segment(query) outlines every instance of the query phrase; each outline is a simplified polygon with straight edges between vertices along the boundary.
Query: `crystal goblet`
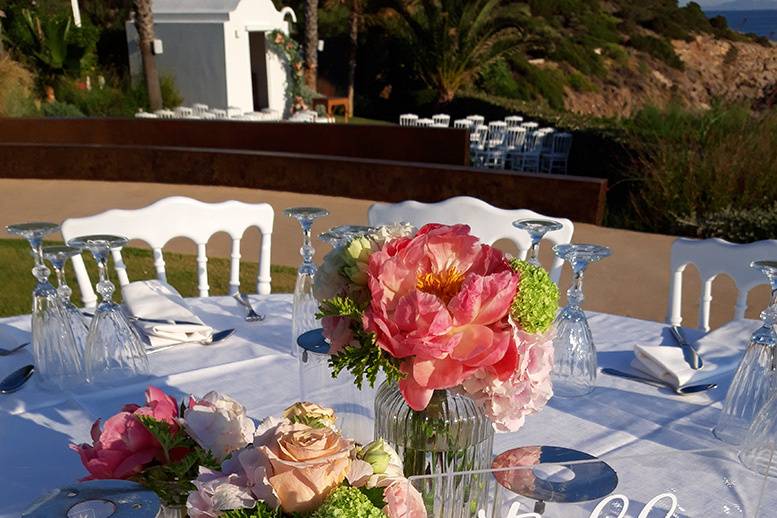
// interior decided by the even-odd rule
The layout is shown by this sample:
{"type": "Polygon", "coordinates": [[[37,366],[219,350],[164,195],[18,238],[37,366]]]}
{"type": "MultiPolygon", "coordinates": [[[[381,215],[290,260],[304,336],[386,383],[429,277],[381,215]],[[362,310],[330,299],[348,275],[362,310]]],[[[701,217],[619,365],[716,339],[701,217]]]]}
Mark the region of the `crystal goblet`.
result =
{"type": "Polygon", "coordinates": [[[571,264],[573,275],[572,285],[567,292],[568,303],[559,313],[555,321],[556,333],[554,340],[554,351],[555,359],[552,374],[554,394],[563,397],[578,397],[590,393],[595,385],[597,366],[596,350],[590,328],[585,314],[582,309],[583,295],[583,275],[588,265],[612,255],[610,249],[606,247],[592,244],[565,244],[553,246],[555,254],[571,264]]]}
{"type": "Polygon", "coordinates": [[[739,457],[742,463],[751,470],[766,476],[777,477],[777,392],[768,400],[754,418],[742,441],[742,446],[739,452],[739,457]]]}
{"type": "Polygon", "coordinates": [[[763,325],[753,333],[749,345],[735,374],[725,400],[720,418],[713,432],[716,437],[725,442],[736,445],[741,444],[756,415],[771,396],[777,392],[777,335],[774,328],[777,323],[777,261],[756,261],[750,265],[763,272],[768,279],[771,287],[771,304],[760,314],[763,325]]]}
{"type": "Polygon", "coordinates": [[[317,268],[313,260],[315,250],[312,244],[311,235],[312,225],[316,219],[327,216],[329,212],[323,208],[307,207],[293,207],[284,210],[284,214],[297,220],[301,227],[303,235],[303,242],[300,251],[303,261],[298,270],[293,300],[292,319],[292,334],[290,342],[290,351],[292,356],[296,356],[298,347],[296,340],[298,336],[307,331],[321,327],[315,316],[318,309],[318,303],[313,294],[314,279],[317,268]]]}
{"type": "Polygon", "coordinates": [[[97,290],[101,297],[88,331],[85,354],[85,362],[87,378],[90,383],[101,384],[113,384],[140,375],[148,374],[149,364],[145,349],[137,333],[120,308],[112,299],[115,288],[112,282],[108,279],[107,266],[110,250],[124,246],[128,240],[124,237],[109,235],[88,235],[74,238],[67,242],[69,246],[89,251],[97,263],[99,274],[99,281],[96,286],[97,290]]]}
{"type": "Polygon", "coordinates": [[[540,266],[539,257],[539,252],[540,242],[547,233],[559,230],[563,227],[562,224],[552,220],[534,219],[523,219],[517,220],[512,223],[514,227],[525,231],[529,234],[531,241],[531,247],[528,253],[527,262],[540,266]]]}
{"type": "Polygon", "coordinates": [[[7,226],[8,232],[24,238],[28,241],[31,247],[35,265],[32,272],[37,281],[32,293],[33,297],[31,324],[34,365],[39,375],[38,378],[43,388],[65,390],[82,382],[82,362],[76,346],[72,328],[65,316],[57,292],[48,280],[50,273],[43,260],[42,245],[43,237],[59,230],[59,225],[52,223],[26,223],[7,226]]]}
{"type": "Polygon", "coordinates": [[[80,250],[76,248],[68,246],[49,246],[43,248],[43,257],[49,261],[54,269],[57,280],[57,291],[64,315],[72,329],[79,356],[83,362],[88,326],[86,321],[80,310],[75,306],[71,300],[72,290],[67,284],[65,277],[65,266],[68,259],[76,255],[80,254],[80,250]]]}

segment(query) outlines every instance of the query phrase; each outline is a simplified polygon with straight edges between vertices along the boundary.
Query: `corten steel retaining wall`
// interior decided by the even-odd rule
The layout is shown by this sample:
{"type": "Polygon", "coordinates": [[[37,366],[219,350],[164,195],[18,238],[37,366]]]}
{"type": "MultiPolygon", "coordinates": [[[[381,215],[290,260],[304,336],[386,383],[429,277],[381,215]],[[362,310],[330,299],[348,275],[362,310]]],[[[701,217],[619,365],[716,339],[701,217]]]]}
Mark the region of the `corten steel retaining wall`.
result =
{"type": "Polygon", "coordinates": [[[467,133],[462,130],[434,128],[407,128],[394,125],[376,125],[243,122],[239,121],[162,119],[98,119],[0,118],[0,143],[37,143],[160,146],[265,151],[444,164],[465,166],[469,164],[469,150],[467,133]]]}
{"type": "Polygon", "coordinates": [[[317,155],[237,150],[151,146],[133,146],[31,143],[0,143],[0,177],[17,178],[112,180],[230,186],[338,196],[392,202],[413,199],[428,202],[440,201],[456,195],[474,196],[497,206],[507,208],[529,208],[548,215],[569,218],[575,221],[599,224],[603,219],[607,181],[602,179],[570,176],[498,173],[459,166],[317,155]]]}

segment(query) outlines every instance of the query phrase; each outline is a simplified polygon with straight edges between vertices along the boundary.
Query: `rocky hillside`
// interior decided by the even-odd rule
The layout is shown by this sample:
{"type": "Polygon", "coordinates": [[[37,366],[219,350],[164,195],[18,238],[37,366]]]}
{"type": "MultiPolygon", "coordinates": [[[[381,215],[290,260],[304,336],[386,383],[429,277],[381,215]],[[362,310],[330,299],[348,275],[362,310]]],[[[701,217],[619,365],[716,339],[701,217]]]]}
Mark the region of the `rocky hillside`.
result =
{"type": "MultiPolygon", "coordinates": [[[[710,35],[700,34],[689,40],[672,40],[672,47],[684,66],[675,68],[661,61],[631,49],[627,63],[618,69],[618,74],[609,74],[603,79],[594,81],[591,88],[584,91],[577,91],[569,86],[565,88],[564,108],[577,113],[604,116],[628,115],[646,104],[662,106],[673,100],[681,102],[689,107],[706,108],[716,100],[750,103],[758,107],[768,103],[777,85],[777,46],[768,46],[751,42],[720,39],[710,35]]],[[[552,63],[544,63],[548,67],[559,66],[552,63]]]]}

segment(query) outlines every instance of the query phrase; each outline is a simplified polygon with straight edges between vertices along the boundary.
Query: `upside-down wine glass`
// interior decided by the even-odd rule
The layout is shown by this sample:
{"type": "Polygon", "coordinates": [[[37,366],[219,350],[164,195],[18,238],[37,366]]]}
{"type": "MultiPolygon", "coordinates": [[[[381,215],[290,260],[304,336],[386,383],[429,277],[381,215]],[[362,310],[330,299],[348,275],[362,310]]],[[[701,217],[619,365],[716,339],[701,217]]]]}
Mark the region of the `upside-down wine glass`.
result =
{"type": "Polygon", "coordinates": [[[554,246],[555,254],[571,264],[573,275],[572,285],[567,292],[568,303],[559,313],[555,321],[556,333],[554,340],[554,365],[552,373],[554,394],[563,397],[578,397],[590,393],[595,385],[597,366],[596,350],[590,328],[585,314],[581,307],[584,298],[582,287],[583,275],[588,265],[612,255],[610,249],[606,247],[592,244],[564,244],[554,246]]]}
{"type": "Polygon", "coordinates": [[[374,231],[374,227],[359,225],[340,225],[332,228],[318,235],[318,237],[334,248],[345,245],[354,238],[362,236],[374,231]]]}
{"type": "Polygon", "coordinates": [[[64,245],[66,246],[49,246],[43,248],[43,255],[53,266],[57,280],[57,291],[60,302],[62,306],[63,315],[66,319],[71,327],[73,332],[75,343],[80,358],[83,363],[88,327],[86,320],[80,310],[75,306],[71,300],[72,290],[67,284],[65,277],[65,266],[68,259],[81,253],[79,249],[64,245]]]}
{"type": "Polygon", "coordinates": [[[297,219],[301,226],[303,235],[303,242],[300,251],[303,261],[298,270],[295,286],[292,314],[292,334],[290,342],[290,349],[292,356],[297,356],[298,347],[296,340],[304,332],[320,327],[315,315],[318,308],[318,304],[313,294],[314,279],[317,268],[313,260],[315,252],[311,238],[311,231],[313,223],[318,218],[326,216],[330,213],[323,208],[309,207],[292,207],[284,210],[284,214],[297,219]]]}
{"type": "Polygon", "coordinates": [[[33,297],[31,325],[34,364],[39,376],[40,383],[44,388],[57,389],[68,389],[82,382],[82,359],[78,352],[72,330],[65,316],[57,292],[48,279],[51,271],[43,263],[42,242],[44,236],[59,230],[59,225],[51,223],[28,223],[6,226],[8,232],[27,239],[31,247],[35,265],[32,272],[37,281],[32,293],[33,297]]]}
{"type": "Polygon", "coordinates": [[[534,219],[521,219],[513,222],[514,227],[525,231],[530,235],[531,245],[527,258],[527,262],[535,265],[540,266],[539,257],[539,252],[540,242],[547,233],[562,229],[562,224],[552,220],[534,219]]]}
{"type": "Polygon", "coordinates": [[[102,299],[96,309],[89,328],[86,342],[85,361],[87,380],[95,384],[114,384],[149,372],[149,364],[145,348],[137,333],[120,308],[112,299],[115,286],[107,277],[107,264],[111,249],[123,247],[128,242],[127,238],[111,235],[91,235],[73,238],[67,245],[84,250],[89,250],[97,263],[99,274],[99,281],[96,286],[98,292],[102,299]]]}
{"type": "Polygon", "coordinates": [[[774,328],[777,323],[777,261],[756,261],[750,265],[763,272],[768,278],[771,288],[771,304],[760,314],[763,325],[753,333],[748,347],[729,388],[718,423],[713,432],[716,437],[725,442],[736,445],[741,444],[755,417],[770,397],[777,392],[777,335],[774,328]]]}

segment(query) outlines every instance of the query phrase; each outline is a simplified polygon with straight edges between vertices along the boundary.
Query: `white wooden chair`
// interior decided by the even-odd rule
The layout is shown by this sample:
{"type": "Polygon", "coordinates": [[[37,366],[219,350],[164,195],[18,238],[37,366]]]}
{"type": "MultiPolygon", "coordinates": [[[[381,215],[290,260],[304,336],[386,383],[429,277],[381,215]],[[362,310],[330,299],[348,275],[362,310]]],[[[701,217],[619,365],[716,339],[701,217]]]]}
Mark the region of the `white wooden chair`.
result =
{"type": "Polygon", "coordinates": [[[434,123],[434,127],[449,127],[451,118],[448,114],[437,114],[433,115],[432,119],[434,123]]]}
{"type": "MultiPolygon", "coordinates": [[[[476,198],[461,195],[441,202],[428,204],[415,201],[407,201],[395,204],[377,203],[372,205],[368,212],[369,225],[374,226],[399,222],[407,222],[419,228],[428,223],[456,224],[461,223],[469,225],[473,234],[485,243],[492,244],[501,239],[507,239],[515,243],[519,250],[519,257],[524,260],[531,245],[531,239],[527,233],[513,227],[512,222],[519,219],[547,219],[559,222],[563,225],[562,229],[547,234],[544,239],[554,244],[563,244],[570,243],[574,229],[573,223],[569,219],[548,217],[527,209],[515,209],[511,210],[498,208],[476,198]]],[[[555,256],[549,272],[554,282],[558,283],[563,264],[561,259],[555,256]]]]}
{"type": "Polygon", "coordinates": [[[699,316],[699,330],[709,331],[710,310],[712,283],[717,276],[725,273],[735,281],[737,292],[734,319],[744,318],[749,290],[758,285],[767,284],[766,277],[759,271],[750,267],[751,262],[761,260],[777,260],[777,240],[767,240],[746,244],[736,244],[717,238],[703,240],[679,238],[672,244],[670,271],[670,289],[667,322],[678,326],[682,324],[682,300],[683,272],[688,264],[694,264],[699,271],[702,283],[699,316]]]}
{"type": "Polygon", "coordinates": [[[418,115],[409,113],[400,115],[400,126],[415,126],[419,118],[418,115]]]}
{"type": "MultiPolygon", "coordinates": [[[[274,209],[267,203],[252,204],[235,201],[208,203],[185,197],[176,196],[160,200],[144,208],[133,210],[113,209],[93,216],[69,219],[63,222],[61,232],[66,241],[79,236],[94,234],[112,234],[145,241],[152,248],[154,264],[158,279],[166,281],[165,263],[162,248],[174,237],[187,237],[197,244],[197,267],[199,297],[209,296],[206,245],[211,236],[218,232],[226,232],[232,238],[229,294],[239,291],[240,241],[247,228],[257,227],[262,235],[257,281],[257,293],[270,294],[270,274],[271,238],[274,221],[274,209]]],[[[84,305],[88,307],[94,306],[97,299],[81,256],[77,255],[72,259],[84,305]]],[[[112,251],[116,271],[121,286],[126,285],[129,281],[120,248],[112,251]]]]}

